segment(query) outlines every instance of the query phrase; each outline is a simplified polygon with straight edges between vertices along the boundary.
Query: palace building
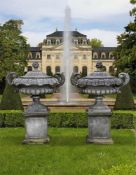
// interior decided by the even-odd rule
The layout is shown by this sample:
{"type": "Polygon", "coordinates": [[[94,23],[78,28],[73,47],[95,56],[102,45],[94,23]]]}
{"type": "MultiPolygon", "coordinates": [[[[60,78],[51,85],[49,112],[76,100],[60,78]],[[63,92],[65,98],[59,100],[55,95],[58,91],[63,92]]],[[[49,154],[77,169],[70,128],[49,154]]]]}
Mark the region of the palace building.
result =
{"type": "MultiPolygon", "coordinates": [[[[73,59],[72,57],[73,62],[72,66],[73,72],[84,72],[84,74],[88,74],[94,71],[95,71],[96,62],[100,59],[103,63],[105,71],[109,72],[114,69],[113,68],[113,64],[114,60],[113,52],[115,49],[115,47],[106,47],[92,48],[89,43],[87,36],[77,31],[72,31],[72,48],[71,46],[72,54],[73,59]]],[[[38,47],[31,47],[28,56],[28,71],[32,70],[32,62],[37,61],[39,62],[39,66],[40,70],[48,74],[48,75],[51,73],[62,72],[62,68],[61,67],[62,63],[63,51],[63,31],[60,31],[56,30],[55,32],[50,34],[46,36],[46,40],[45,38],[42,43],[40,43],[38,47]]]]}

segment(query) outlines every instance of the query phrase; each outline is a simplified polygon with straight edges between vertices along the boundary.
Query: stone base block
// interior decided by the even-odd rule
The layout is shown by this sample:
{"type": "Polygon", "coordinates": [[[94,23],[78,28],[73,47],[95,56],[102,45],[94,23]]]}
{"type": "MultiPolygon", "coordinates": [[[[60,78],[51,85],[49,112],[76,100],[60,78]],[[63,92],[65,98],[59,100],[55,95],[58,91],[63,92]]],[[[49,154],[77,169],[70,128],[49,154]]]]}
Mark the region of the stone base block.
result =
{"type": "Polygon", "coordinates": [[[92,139],[87,136],[86,141],[87,143],[100,144],[113,144],[113,142],[112,138],[98,138],[94,139],[96,138],[92,139]]]}
{"type": "Polygon", "coordinates": [[[49,143],[50,140],[48,136],[46,139],[43,139],[33,138],[26,139],[21,143],[26,144],[44,144],[49,143]]]}
{"type": "Polygon", "coordinates": [[[47,143],[49,142],[48,133],[48,127],[47,116],[32,116],[30,117],[26,117],[25,120],[25,131],[26,129],[25,140],[24,139],[23,143],[29,144],[33,143],[32,144],[36,143],[34,144],[42,144],[47,143]]]}

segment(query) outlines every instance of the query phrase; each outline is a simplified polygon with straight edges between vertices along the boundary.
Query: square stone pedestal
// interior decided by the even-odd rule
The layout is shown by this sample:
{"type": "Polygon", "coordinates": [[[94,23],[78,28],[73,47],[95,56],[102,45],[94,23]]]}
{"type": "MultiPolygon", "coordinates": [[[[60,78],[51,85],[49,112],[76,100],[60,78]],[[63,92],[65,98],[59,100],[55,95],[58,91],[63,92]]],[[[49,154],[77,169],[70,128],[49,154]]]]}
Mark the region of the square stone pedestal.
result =
{"type": "Polygon", "coordinates": [[[111,110],[108,106],[103,103],[102,97],[96,97],[96,103],[89,108],[88,113],[88,130],[87,143],[105,144],[113,144],[113,140],[112,140],[110,132],[111,128],[111,110]]]}
{"type": "Polygon", "coordinates": [[[48,131],[48,124],[47,117],[43,116],[32,116],[30,117],[26,117],[25,120],[25,131],[26,129],[25,140],[22,142],[25,144],[42,144],[47,143],[49,142],[48,131]]]}
{"type": "Polygon", "coordinates": [[[87,143],[105,144],[113,144],[113,143],[110,132],[110,118],[108,117],[104,117],[100,116],[100,117],[95,116],[93,117],[94,116],[89,116],[88,121],[88,128],[89,132],[87,138],[87,143]]]}
{"type": "Polygon", "coordinates": [[[40,99],[39,96],[33,96],[33,102],[28,107],[25,111],[24,115],[25,119],[25,129],[26,131],[25,136],[25,140],[22,142],[25,144],[42,144],[47,143],[49,142],[48,133],[48,108],[44,105],[40,103],[40,99]]]}

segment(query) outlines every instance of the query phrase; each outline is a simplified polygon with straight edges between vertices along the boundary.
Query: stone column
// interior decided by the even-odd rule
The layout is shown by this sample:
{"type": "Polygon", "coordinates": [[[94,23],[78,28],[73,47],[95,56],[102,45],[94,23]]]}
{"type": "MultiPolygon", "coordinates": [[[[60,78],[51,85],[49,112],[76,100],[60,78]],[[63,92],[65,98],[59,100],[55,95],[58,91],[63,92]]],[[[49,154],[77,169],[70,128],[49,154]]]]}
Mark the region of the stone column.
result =
{"type": "Polygon", "coordinates": [[[113,144],[113,140],[112,140],[110,132],[111,124],[111,109],[103,103],[102,98],[103,97],[96,97],[96,103],[88,109],[88,128],[89,132],[87,138],[87,143],[105,144],[113,144]]]}

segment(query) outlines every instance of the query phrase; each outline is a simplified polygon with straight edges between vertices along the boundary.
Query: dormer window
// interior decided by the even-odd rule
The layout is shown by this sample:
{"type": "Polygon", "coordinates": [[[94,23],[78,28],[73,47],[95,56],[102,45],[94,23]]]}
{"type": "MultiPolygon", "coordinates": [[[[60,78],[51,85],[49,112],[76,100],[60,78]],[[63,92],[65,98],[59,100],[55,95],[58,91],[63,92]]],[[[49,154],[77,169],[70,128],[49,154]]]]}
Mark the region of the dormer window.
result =
{"type": "Polygon", "coordinates": [[[59,45],[60,44],[60,40],[56,40],[56,44],[59,45]]]}
{"type": "Polygon", "coordinates": [[[101,59],[106,59],[106,55],[103,51],[103,53],[101,53],[101,59]]]}
{"type": "Polygon", "coordinates": [[[36,54],[36,59],[40,59],[40,53],[38,51],[36,54]]]}
{"type": "Polygon", "coordinates": [[[51,40],[47,40],[47,45],[51,45],[51,40]]]}
{"type": "Polygon", "coordinates": [[[114,59],[114,57],[111,51],[109,54],[109,59],[114,59]]]}
{"type": "Polygon", "coordinates": [[[87,43],[87,41],[85,40],[83,40],[83,45],[86,45],[87,43]]]}
{"type": "Polygon", "coordinates": [[[78,40],[74,40],[74,44],[77,45],[78,45],[78,40]]]}
{"type": "Polygon", "coordinates": [[[93,58],[96,59],[98,59],[98,53],[96,52],[93,53],[93,58]]]}
{"type": "Polygon", "coordinates": [[[28,57],[28,59],[32,59],[32,54],[33,53],[29,52],[28,57]]]}

